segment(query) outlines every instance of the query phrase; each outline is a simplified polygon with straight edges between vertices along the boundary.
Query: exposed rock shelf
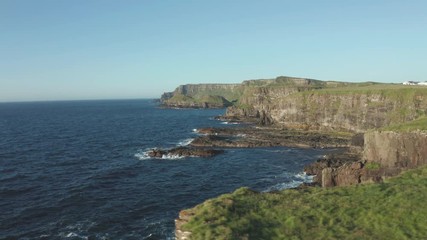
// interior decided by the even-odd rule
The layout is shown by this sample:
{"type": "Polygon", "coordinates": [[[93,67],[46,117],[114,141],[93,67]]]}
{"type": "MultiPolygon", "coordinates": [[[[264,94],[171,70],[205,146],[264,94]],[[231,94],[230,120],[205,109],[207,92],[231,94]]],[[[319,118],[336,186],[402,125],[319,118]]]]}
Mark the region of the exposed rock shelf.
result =
{"type": "Polygon", "coordinates": [[[198,132],[205,135],[199,137],[192,141],[191,146],[204,147],[240,147],[244,148],[253,147],[271,147],[275,146],[298,147],[312,147],[316,148],[335,147],[346,147],[350,145],[351,135],[345,134],[340,135],[331,133],[314,131],[309,132],[307,131],[291,130],[272,127],[258,127],[250,126],[248,127],[226,128],[211,128],[199,129],[198,132]]]}

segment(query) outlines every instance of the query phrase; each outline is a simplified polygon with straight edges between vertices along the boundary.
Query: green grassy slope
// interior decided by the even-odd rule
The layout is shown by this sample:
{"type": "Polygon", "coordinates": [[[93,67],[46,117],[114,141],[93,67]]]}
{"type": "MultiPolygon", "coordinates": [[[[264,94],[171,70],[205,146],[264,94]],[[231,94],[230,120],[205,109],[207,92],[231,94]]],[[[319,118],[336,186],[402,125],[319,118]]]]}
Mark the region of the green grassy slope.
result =
{"type": "Polygon", "coordinates": [[[280,192],[259,194],[246,188],[241,188],[231,194],[226,194],[214,199],[205,202],[188,211],[196,214],[182,229],[192,232],[191,239],[334,239],[427,239],[427,166],[419,169],[409,171],[397,177],[388,180],[384,183],[346,187],[326,188],[310,188],[298,190],[285,190],[280,192]]]}

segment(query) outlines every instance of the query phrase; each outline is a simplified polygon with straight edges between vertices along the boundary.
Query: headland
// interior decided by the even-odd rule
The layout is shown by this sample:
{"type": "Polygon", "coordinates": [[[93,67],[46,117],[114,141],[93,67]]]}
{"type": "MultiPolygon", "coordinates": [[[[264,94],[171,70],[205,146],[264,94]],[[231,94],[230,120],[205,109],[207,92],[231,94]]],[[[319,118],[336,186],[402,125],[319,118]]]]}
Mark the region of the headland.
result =
{"type": "MultiPolygon", "coordinates": [[[[303,186],[296,189],[270,193],[257,193],[245,188],[240,189],[181,212],[176,222],[176,239],[283,239],[295,237],[301,239],[330,237],[335,238],[371,238],[377,234],[395,233],[404,238],[427,236],[427,228],[414,229],[405,225],[395,228],[393,224],[386,221],[389,216],[373,205],[374,201],[392,201],[395,207],[386,210],[409,221],[415,221],[413,216],[399,215],[397,208],[409,210],[423,203],[404,198],[392,189],[401,188],[400,184],[410,178],[409,195],[426,187],[427,172],[423,166],[427,164],[427,87],[369,82],[361,83],[352,83],[288,77],[278,77],[274,79],[248,80],[240,84],[205,84],[180,86],[173,92],[164,94],[160,100],[163,107],[186,107],[207,108],[227,107],[225,115],[217,118],[232,123],[247,123],[247,127],[198,129],[202,135],[191,143],[192,148],[213,148],[283,146],[325,148],[341,148],[339,152],[324,157],[305,167],[305,173],[315,176],[311,187],[303,186]],[[379,220],[377,228],[372,228],[363,223],[369,219],[379,220]],[[361,200],[360,191],[365,192],[367,200],[361,200]],[[378,188],[393,191],[388,195],[378,188]],[[331,212],[333,208],[340,212],[339,216],[331,212]],[[338,222],[341,215],[345,220],[338,222]],[[315,211],[316,204],[321,207],[315,211]],[[335,208],[332,199],[337,202],[335,208]],[[350,209],[353,203],[355,210],[350,209]],[[380,229],[374,234],[375,229],[380,229]]],[[[427,218],[418,218],[427,226],[427,218]]]]}

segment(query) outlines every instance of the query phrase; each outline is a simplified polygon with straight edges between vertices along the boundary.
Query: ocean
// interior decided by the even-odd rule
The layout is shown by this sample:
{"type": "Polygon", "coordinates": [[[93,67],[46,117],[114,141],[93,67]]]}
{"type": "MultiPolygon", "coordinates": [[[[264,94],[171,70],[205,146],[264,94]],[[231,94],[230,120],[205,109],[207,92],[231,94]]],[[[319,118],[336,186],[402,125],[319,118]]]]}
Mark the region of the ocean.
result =
{"type": "Polygon", "coordinates": [[[77,101],[0,103],[0,239],[174,239],[174,221],[180,210],[192,207],[209,198],[231,192],[240,187],[246,186],[258,191],[270,191],[293,187],[310,180],[302,171],[304,165],[317,159],[332,149],[305,149],[281,147],[242,149],[225,149],[225,153],[209,158],[199,158],[195,157],[154,159],[147,157],[146,151],[152,148],[169,148],[190,143],[197,135],[196,129],[204,127],[240,127],[215,120],[215,116],[223,114],[225,109],[162,109],[152,100],[106,100],[102,101],[77,101]]]}

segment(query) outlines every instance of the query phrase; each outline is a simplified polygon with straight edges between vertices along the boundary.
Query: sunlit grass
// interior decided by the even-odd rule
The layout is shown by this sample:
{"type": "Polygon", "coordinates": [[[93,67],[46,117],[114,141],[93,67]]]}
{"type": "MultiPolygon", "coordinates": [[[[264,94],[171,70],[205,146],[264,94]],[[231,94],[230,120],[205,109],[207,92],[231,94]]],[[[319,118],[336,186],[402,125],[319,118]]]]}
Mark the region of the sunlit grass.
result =
{"type": "Polygon", "coordinates": [[[355,239],[427,239],[427,167],[411,170],[397,177],[380,184],[363,185],[347,187],[325,188],[310,188],[298,190],[286,190],[275,193],[262,194],[254,192],[246,188],[241,188],[230,194],[226,194],[214,199],[209,200],[189,211],[194,211],[195,215],[188,224],[184,225],[184,229],[192,232],[192,239],[355,239]]]}

